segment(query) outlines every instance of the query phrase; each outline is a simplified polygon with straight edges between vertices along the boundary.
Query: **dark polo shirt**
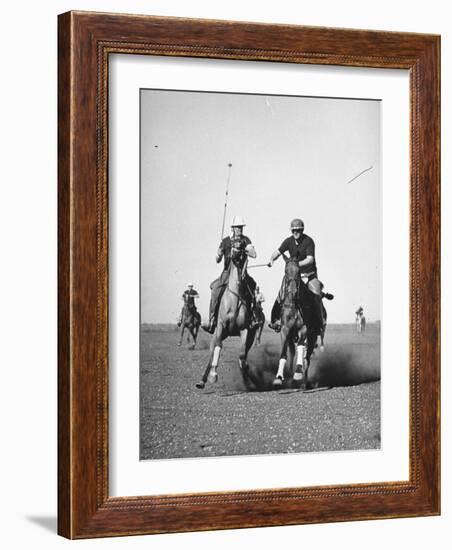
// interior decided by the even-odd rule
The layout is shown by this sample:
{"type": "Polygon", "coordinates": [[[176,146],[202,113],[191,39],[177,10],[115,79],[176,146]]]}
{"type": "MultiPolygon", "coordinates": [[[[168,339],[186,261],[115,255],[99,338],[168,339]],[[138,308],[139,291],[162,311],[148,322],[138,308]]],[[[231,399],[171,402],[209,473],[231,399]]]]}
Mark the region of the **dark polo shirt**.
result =
{"type": "MultiPolygon", "coordinates": [[[[220,249],[224,257],[224,270],[227,270],[229,266],[231,258],[231,253],[232,243],[231,238],[228,236],[222,240],[220,245],[220,249]]],[[[251,244],[251,240],[247,236],[243,235],[240,237],[242,242],[242,246],[246,247],[247,245],[251,244]]]]}
{"type": "Polygon", "coordinates": [[[194,299],[199,296],[198,292],[194,289],[190,290],[187,290],[183,293],[183,297],[184,301],[189,307],[194,307],[195,303],[194,299]]]}
{"type": "Polygon", "coordinates": [[[291,258],[297,258],[301,261],[305,259],[308,256],[312,256],[314,259],[313,263],[303,268],[304,272],[308,273],[313,271],[317,271],[315,260],[315,246],[313,239],[306,234],[302,234],[299,240],[295,240],[293,235],[284,240],[278,250],[282,254],[288,251],[291,258]]]}

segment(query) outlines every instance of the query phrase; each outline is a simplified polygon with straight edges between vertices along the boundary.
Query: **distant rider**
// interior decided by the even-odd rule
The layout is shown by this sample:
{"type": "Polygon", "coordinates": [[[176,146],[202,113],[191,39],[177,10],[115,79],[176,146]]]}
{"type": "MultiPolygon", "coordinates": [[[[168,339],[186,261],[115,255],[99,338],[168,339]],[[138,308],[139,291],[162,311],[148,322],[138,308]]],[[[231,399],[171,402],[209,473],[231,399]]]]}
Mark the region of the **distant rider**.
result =
{"type": "Polygon", "coordinates": [[[178,327],[180,327],[182,323],[184,312],[186,305],[190,309],[196,311],[195,299],[199,299],[199,294],[194,288],[191,282],[187,287],[182,296],[182,300],[184,301],[184,305],[181,311],[177,324],[178,327]]]}
{"type": "Polygon", "coordinates": [[[357,309],[355,313],[356,317],[356,322],[359,322],[363,315],[364,315],[364,311],[362,306],[360,305],[358,309],[357,309]]]}

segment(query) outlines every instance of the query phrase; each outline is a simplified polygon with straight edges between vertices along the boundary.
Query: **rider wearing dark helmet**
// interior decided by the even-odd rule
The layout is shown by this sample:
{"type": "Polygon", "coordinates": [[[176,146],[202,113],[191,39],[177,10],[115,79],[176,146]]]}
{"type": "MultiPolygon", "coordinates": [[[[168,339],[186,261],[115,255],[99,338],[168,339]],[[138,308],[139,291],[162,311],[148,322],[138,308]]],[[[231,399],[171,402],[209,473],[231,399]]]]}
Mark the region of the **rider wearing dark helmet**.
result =
{"type": "MultiPolygon", "coordinates": [[[[298,218],[292,220],[290,226],[292,235],[284,240],[280,246],[272,255],[269,262],[270,268],[276,259],[284,253],[288,251],[290,258],[298,258],[298,264],[300,268],[300,276],[302,280],[306,282],[308,288],[315,297],[315,309],[312,321],[315,329],[321,328],[323,322],[322,317],[322,298],[333,299],[332,295],[327,293],[323,293],[323,285],[319,280],[317,274],[317,268],[315,258],[315,244],[312,238],[304,233],[304,222],[298,218]]],[[[284,278],[281,287],[272,309],[270,327],[278,333],[281,327],[280,321],[281,313],[281,304],[283,297],[285,283],[284,278]]]]}
{"type": "MultiPolygon", "coordinates": [[[[231,260],[232,252],[239,250],[243,250],[247,257],[256,258],[256,253],[250,238],[243,234],[243,228],[246,224],[242,216],[234,216],[231,225],[232,234],[222,239],[217,252],[216,258],[216,262],[219,263],[224,259],[224,268],[219,278],[212,282],[210,286],[211,290],[211,297],[209,311],[209,319],[207,324],[201,325],[204,330],[212,334],[215,330],[219,303],[224,290],[228,283],[229,273],[229,267],[231,260]]],[[[250,294],[253,298],[256,286],[255,282],[246,272],[245,279],[250,294]]]]}

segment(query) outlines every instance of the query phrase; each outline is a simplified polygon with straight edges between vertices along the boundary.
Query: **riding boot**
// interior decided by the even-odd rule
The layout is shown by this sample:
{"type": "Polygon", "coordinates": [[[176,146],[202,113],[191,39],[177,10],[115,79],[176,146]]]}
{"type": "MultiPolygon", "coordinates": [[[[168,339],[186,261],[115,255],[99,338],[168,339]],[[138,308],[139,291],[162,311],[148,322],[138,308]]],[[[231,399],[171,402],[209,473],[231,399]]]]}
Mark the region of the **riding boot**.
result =
{"type": "Polygon", "coordinates": [[[204,331],[213,334],[215,330],[216,324],[216,315],[217,311],[222,288],[218,283],[218,279],[213,282],[211,287],[212,289],[211,298],[209,308],[209,318],[208,323],[201,325],[204,331]]]}

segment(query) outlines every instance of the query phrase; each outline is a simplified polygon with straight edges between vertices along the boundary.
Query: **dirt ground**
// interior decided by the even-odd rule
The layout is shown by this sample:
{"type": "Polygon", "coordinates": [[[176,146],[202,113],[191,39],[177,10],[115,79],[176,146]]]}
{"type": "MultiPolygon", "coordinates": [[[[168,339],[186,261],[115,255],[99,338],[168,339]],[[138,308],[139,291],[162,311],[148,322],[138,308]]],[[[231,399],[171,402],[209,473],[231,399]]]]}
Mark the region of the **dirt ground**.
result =
{"type": "Polygon", "coordinates": [[[317,451],[380,449],[380,333],[378,325],[369,325],[364,334],[357,334],[352,325],[332,325],[327,328],[325,352],[315,351],[308,377],[314,389],[305,392],[288,387],[273,391],[271,384],[277,369],[280,345],[279,336],[268,330],[264,330],[261,346],[252,348],[249,357],[250,370],[260,384],[252,391],[246,391],[238,366],[239,338],[231,338],[225,342],[218,369],[219,379],[216,384],[207,384],[204,390],[196,389],[195,384],[200,378],[208,359],[210,337],[200,333],[196,349],[190,352],[185,342],[181,348],[177,347],[179,332],[146,325],[142,327],[141,350],[141,459],[158,459],[191,457],[294,453],[317,451]]]}

